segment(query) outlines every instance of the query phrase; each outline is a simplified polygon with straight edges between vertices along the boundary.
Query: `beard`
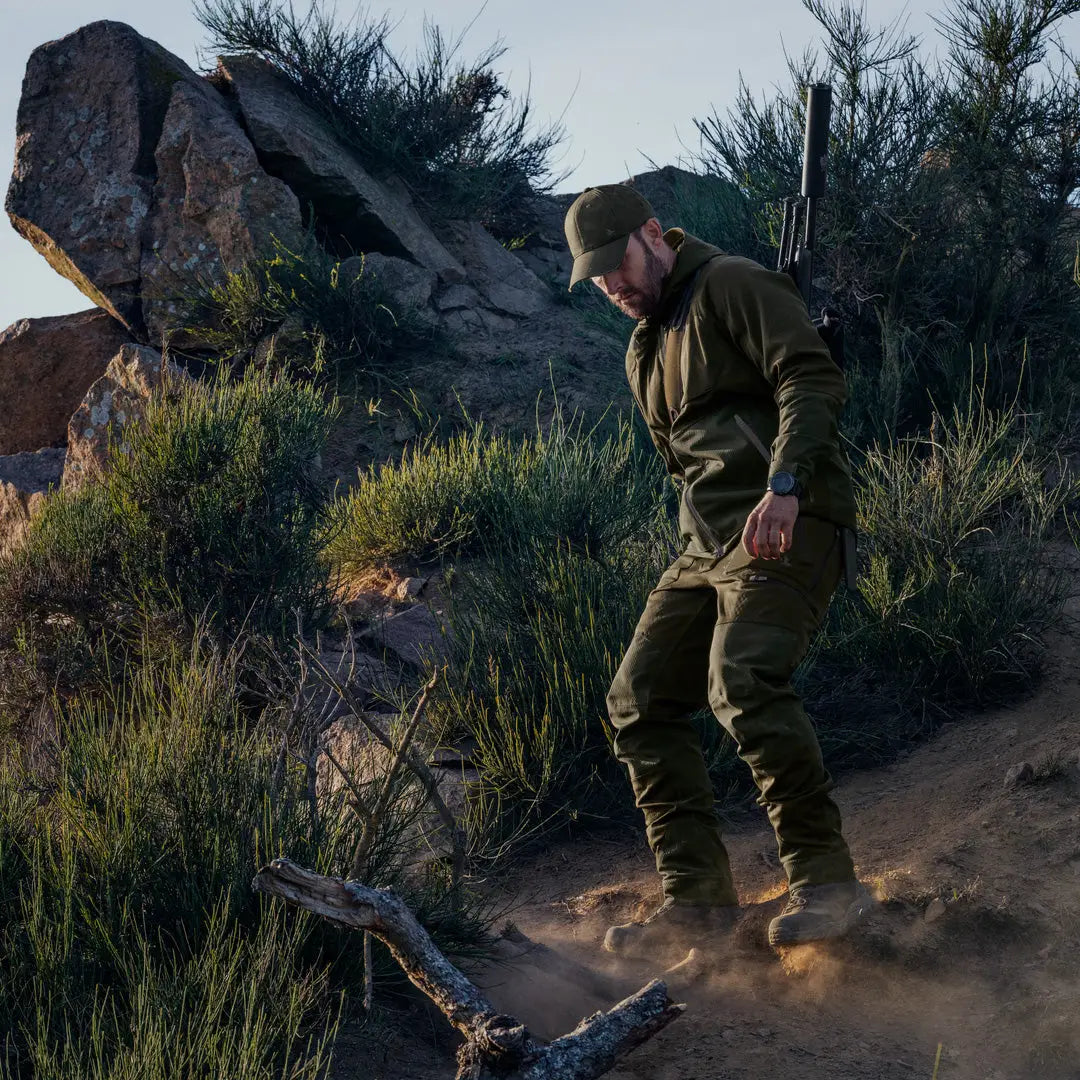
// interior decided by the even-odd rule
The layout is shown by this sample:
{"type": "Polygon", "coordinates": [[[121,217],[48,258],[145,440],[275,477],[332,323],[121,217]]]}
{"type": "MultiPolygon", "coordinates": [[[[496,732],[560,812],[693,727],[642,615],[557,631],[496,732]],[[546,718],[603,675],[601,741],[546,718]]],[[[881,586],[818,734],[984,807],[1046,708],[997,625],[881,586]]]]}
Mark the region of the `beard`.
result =
{"type": "Polygon", "coordinates": [[[638,319],[655,315],[659,307],[659,302],[665,276],[664,262],[643,242],[645,279],[640,289],[626,289],[616,297],[608,298],[618,309],[631,318],[638,319]]]}

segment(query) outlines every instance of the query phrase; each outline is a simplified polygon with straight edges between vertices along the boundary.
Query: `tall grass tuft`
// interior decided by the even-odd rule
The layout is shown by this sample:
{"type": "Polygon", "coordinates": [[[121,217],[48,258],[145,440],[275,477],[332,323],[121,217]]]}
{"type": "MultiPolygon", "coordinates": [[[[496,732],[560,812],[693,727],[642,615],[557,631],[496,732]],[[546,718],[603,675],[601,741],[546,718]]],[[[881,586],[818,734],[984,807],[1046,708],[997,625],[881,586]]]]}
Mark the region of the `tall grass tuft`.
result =
{"type": "Polygon", "coordinates": [[[374,565],[424,561],[446,555],[462,556],[501,552],[528,543],[550,550],[563,543],[596,556],[643,531],[658,513],[663,480],[660,468],[640,450],[631,424],[620,421],[614,432],[602,440],[578,420],[568,420],[558,408],[549,428],[523,440],[488,432],[481,423],[473,423],[443,442],[431,437],[411,448],[401,460],[363,471],[356,486],[334,506],[332,536],[326,554],[345,579],[374,565]]]}
{"type": "Polygon", "coordinates": [[[400,308],[359,259],[344,263],[326,252],[309,232],[294,250],[275,237],[271,254],[213,280],[197,281],[190,287],[185,306],[191,313],[186,328],[215,353],[216,362],[240,368],[250,360],[324,381],[350,376],[377,376],[387,371],[393,350],[422,334],[413,313],[400,308]],[[268,355],[270,334],[275,334],[273,353],[268,355]]]}
{"type": "Polygon", "coordinates": [[[966,401],[946,412],[935,411],[929,436],[911,436],[869,449],[858,471],[859,527],[865,540],[866,560],[861,589],[862,610],[840,609],[844,652],[883,671],[899,670],[925,695],[946,705],[979,705],[1026,688],[1038,675],[1043,648],[1041,636],[1059,616],[1069,583],[1055,538],[1069,523],[1080,484],[1028,429],[1026,417],[1017,409],[989,409],[981,389],[973,386],[966,401]]]}

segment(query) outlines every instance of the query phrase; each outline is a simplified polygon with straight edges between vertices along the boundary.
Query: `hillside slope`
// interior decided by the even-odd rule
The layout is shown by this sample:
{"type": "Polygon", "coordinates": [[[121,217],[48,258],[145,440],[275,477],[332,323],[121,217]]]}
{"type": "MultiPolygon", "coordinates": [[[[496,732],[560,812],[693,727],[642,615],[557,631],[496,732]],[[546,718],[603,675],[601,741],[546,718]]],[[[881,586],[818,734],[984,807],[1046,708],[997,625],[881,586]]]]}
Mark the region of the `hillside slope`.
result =
{"type": "MultiPolygon", "coordinates": [[[[714,957],[709,975],[672,993],[690,1006],[683,1018],[609,1074],[617,1080],[719,1080],[781,1076],[810,1080],[904,1080],[932,1076],[937,1045],[943,1044],[938,1080],[1079,1080],[1080,1071],[1080,674],[1074,666],[1074,639],[1056,639],[1043,689],[1024,704],[949,724],[934,739],[888,767],[843,775],[837,793],[860,874],[883,903],[846,942],[793,949],[779,956],[765,945],[765,925],[782,903],[783,888],[770,833],[756,810],[730,825],[727,839],[747,916],[731,950],[714,957]],[[1034,780],[1006,785],[1007,770],[1024,761],[1034,766],[1034,780]]],[[[512,883],[525,901],[512,917],[527,934],[608,972],[629,992],[656,974],[648,965],[616,964],[598,947],[606,926],[656,902],[649,855],[639,837],[627,834],[554,846],[523,867],[512,883]]],[[[559,1034],[607,1003],[534,970],[503,967],[488,970],[483,978],[496,1003],[548,1037],[559,1034]]],[[[452,1077],[453,1067],[426,1055],[406,1063],[388,1046],[385,1077],[452,1077]]],[[[370,1063],[349,1062],[346,1046],[338,1047],[339,1077],[370,1077],[370,1063]]]]}

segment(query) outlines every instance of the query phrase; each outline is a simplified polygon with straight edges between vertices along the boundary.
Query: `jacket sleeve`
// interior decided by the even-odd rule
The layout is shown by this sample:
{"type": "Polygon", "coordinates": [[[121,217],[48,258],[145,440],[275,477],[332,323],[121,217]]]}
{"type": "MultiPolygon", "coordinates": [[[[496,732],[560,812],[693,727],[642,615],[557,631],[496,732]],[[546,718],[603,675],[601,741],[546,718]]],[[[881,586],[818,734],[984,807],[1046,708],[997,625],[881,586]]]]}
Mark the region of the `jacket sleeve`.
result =
{"type": "Polygon", "coordinates": [[[846,398],[844,377],[812,323],[798,289],[787,274],[769,270],[748,259],[734,257],[717,260],[706,281],[708,301],[737,348],[761,371],[773,388],[779,412],[779,429],[771,448],[770,476],[779,471],[790,472],[807,488],[818,463],[827,459],[839,443],[838,419],[846,398]]]}

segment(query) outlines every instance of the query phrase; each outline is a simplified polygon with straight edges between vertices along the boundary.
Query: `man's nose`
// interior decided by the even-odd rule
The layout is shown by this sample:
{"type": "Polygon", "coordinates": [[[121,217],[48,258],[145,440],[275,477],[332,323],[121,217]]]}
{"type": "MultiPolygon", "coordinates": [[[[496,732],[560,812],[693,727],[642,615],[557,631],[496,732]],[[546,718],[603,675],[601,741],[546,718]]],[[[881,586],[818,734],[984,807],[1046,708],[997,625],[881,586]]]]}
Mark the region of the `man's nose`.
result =
{"type": "Polygon", "coordinates": [[[619,292],[622,284],[622,275],[621,268],[604,275],[598,279],[598,282],[605,293],[612,294],[619,292]]]}

